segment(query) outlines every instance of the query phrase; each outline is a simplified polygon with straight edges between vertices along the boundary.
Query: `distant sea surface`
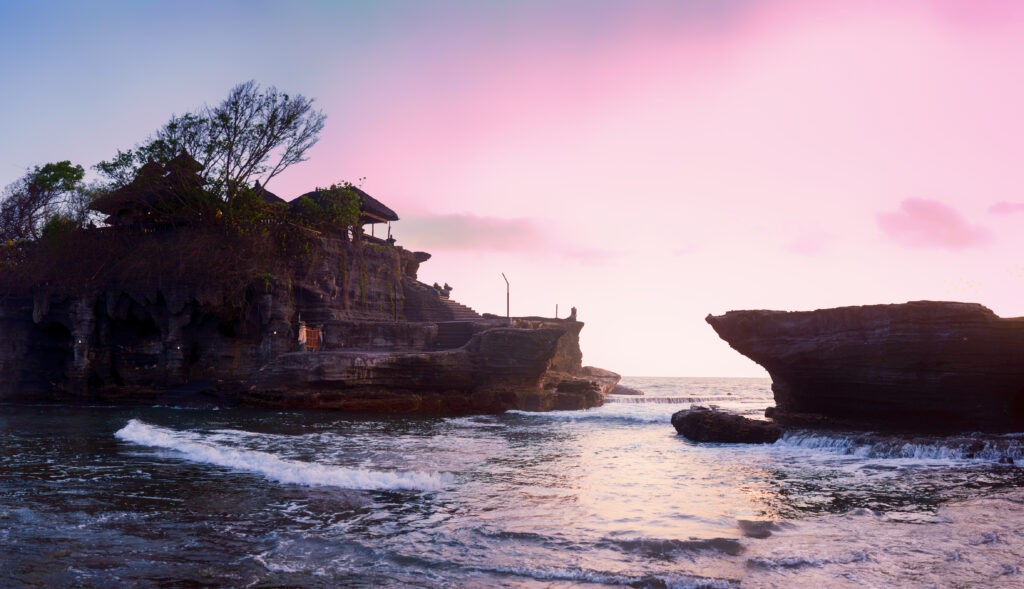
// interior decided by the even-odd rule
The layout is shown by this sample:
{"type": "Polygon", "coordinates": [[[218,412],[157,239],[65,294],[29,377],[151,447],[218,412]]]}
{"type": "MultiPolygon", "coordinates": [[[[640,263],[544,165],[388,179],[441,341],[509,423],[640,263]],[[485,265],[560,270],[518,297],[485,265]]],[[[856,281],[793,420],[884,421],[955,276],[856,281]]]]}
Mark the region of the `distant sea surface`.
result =
{"type": "Polygon", "coordinates": [[[648,392],[644,398],[617,397],[595,410],[465,417],[356,416],[341,413],[22,405],[0,405],[0,587],[126,587],[131,586],[350,587],[1024,587],[1024,466],[1024,444],[1024,435],[921,438],[793,431],[772,446],[695,444],[677,436],[669,421],[671,414],[692,404],[714,405],[735,413],[758,417],[773,400],[766,379],[626,378],[622,384],[648,392]]]}

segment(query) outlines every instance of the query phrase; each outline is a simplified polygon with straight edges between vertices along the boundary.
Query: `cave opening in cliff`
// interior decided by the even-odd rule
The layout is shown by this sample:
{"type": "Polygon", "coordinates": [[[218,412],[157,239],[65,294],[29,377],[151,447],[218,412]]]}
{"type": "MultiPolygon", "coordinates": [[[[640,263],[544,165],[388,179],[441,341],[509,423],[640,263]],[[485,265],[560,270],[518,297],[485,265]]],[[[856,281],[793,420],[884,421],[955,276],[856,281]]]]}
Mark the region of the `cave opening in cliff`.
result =
{"type": "Polygon", "coordinates": [[[1021,388],[1014,397],[1011,407],[1011,417],[1016,423],[1020,423],[1024,422],[1024,388],[1021,388]]]}
{"type": "Polygon", "coordinates": [[[217,326],[218,332],[223,336],[229,338],[233,338],[237,337],[237,332],[234,321],[220,321],[217,326]]]}
{"type": "Polygon", "coordinates": [[[150,338],[161,336],[161,331],[152,317],[137,318],[130,315],[128,318],[121,320],[115,320],[110,323],[111,334],[115,342],[126,345],[150,338]]]}
{"type": "Polygon", "coordinates": [[[42,338],[41,346],[43,353],[39,354],[42,372],[51,375],[50,378],[54,380],[62,380],[65,369],[72,360],[73,352],[73,339],[71,329],[58,322],[50,322],[41,328],[42,338]]]}

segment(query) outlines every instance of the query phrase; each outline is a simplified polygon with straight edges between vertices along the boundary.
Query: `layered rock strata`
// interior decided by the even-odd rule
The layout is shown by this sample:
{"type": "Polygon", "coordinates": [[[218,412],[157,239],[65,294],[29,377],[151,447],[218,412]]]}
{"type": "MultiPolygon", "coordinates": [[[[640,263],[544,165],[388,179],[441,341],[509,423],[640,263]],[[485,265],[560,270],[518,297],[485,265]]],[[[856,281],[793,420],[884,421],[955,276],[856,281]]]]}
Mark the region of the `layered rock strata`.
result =
{"type": "MultiPolygon", "coordinates": [[[[64,401],[235,405],[283,408],[327,408],[357,411],[454,413],[495,412],[514,408],[534,410],[586,408],[602,404],[605,394],[619,381],[616,374],[582,368],[579,344],[580,322],[542,319],[515,320],[511,328],[505,319],[454,321],[454,310],[434,290],[416,280],[416,270],[430,255],[367,241],[359,243],[325,236],[310,254],[310,261],[301,274],[287,277],[258,276],[243,293],[152,277],[129,283],[106,284],[76,292],[41,283],[31,292],[8,292],[0,298],[0,401],[64,401]],[[319,351],[304,351],[299,342],[300,324],[317,328],[319,351]]],[[[174,240],[174,233],[137,238],[174,240]]]]}
{"type": "Polygon", "coordinates": [[[620,378],[613,373],[594,374],[580,367],[556,366],[559,348],[574,347],[580,325],[571,323],[530,329],[491,326],[484,322],[463,347],[438,351],[366,351],[330,350],[314,353],[295,352],[281,355],[260,369],[241,400],[246,405],[295,408],[335,409],[372,412],[491,413],[512,409],[539,411],[562,409],[582,409],[602,404],[605,396],[620,378]]]}
{"type": "Polygon", "coordinates": [[[848,307],[801,312],[755,310],[730,312],[705,318],[715,331],[735,349],[764,367],[771,377],[776,406],[771,416],[775,421],[798,425],[849,425],[925,431],[957,429],[1018,430],[1024,429],[1024,318],[1001,318],[979,304],[922,301],[903,304],[848,307]]]}

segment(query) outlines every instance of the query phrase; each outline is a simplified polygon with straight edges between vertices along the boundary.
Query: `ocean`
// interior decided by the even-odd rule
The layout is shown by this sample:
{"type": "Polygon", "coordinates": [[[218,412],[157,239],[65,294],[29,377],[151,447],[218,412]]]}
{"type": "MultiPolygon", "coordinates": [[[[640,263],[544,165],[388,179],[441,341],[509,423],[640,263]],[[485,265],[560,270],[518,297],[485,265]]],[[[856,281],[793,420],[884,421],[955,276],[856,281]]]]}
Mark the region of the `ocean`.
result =
{"type": "Polygon", "coordinates": [[[348,415],[340,413],[53,405],[3,405],[0,415],[0,587],[133,587],[137,586],[346,587],[1024,587],[1024,466],[1024,434],[932,437],[792,430],[772,446],[696,444],[677,436],[669,421],[672,413],[696,403],[756,417],[772,402],[767,379],[695,378],[625,378],[623,384],[646,391],[646,397],[617,397],[592,410],[454,417],[348,415]]]}

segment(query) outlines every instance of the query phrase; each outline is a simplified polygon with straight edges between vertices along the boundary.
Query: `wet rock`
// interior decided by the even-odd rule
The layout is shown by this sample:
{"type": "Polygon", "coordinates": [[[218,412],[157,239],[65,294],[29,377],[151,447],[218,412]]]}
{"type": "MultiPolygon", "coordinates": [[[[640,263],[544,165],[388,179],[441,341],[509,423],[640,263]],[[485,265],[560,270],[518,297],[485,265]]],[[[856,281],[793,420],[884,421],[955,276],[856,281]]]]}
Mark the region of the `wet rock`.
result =
{"type": "Polygon", "coordinates": [[[771,521],[745,520],[737,520],[737,524],[744,536],[749,538],[762,539],[770,537],[773,531],[781,529],[780,523],[771,521]]]}
{"type": "Polygon", "coordinates": [[[621,384],[615,386],[610,393],[616,395],[622,395],[641,396],[645,394],[643,391],[622,385],[621,384]]]}
{"type": "Polygon", "coordinates": [[[691,440],[698,442],[753,443],[773,443],[781,436],[781,429],[774,424],[718,411],[706,407],[697,406],[677,412],[672,415],[671,421],[678,433],[691,440]]]}
{"type": "Polygon", "coordinates": [[[296,352],[281,355],[265,366],[254,376],[242,398],[243,404],[251,406],[314,409],[334,409],[364,412],[461,414],[472,413],[495,413],[511,409],[536,411],[582,409],[602,405],[606,390],[614,386],[620,376],[606,371],[598,376],[580,372],[576,374],[551,370],[551,361],[564,341],[566,331],[553,327],[534,329],[490,328],[485,327],[458,349],[431,351],[367,351],[328,350],[315,353],[296,352]]]}

